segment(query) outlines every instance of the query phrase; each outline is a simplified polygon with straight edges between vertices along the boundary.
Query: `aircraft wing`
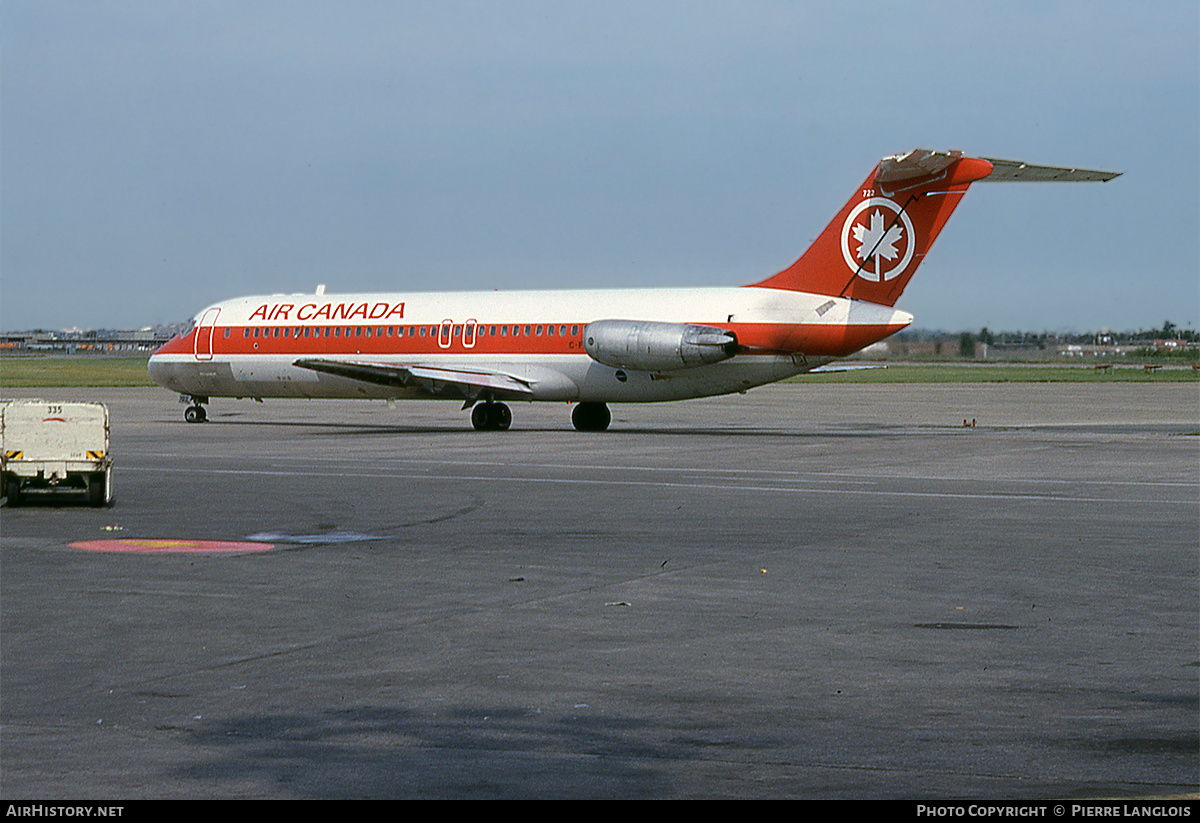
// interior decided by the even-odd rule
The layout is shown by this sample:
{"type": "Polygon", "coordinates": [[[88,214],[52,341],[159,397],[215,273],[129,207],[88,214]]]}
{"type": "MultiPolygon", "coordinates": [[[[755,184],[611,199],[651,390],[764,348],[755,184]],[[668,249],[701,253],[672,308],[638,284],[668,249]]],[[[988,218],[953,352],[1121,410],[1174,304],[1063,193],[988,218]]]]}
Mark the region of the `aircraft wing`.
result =
{"type": "Polygon", "coordinates": [[[533,389],[529,383],[514,376],[500,372],[472,369],[437,367],[417,364],[409,365],[321,359],[299,359],[292,364],[297,367],[380,385],[423,388],[434,396],[462,397],[470,403],[488,394],[500,393],[531,398],[533,389]]]}

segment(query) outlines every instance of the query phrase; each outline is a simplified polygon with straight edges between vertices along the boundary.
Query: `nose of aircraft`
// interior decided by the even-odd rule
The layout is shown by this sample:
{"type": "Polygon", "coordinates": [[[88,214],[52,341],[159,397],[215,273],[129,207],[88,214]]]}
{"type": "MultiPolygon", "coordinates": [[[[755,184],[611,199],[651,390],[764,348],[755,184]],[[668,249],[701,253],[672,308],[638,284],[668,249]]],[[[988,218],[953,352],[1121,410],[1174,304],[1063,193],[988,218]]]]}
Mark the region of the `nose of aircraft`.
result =
{"type": "Polygon", "coordinates": [[[156,383],[167,388],[173,388],[171,385],[171,370],[170,365],[158,354],[163,350],[160,348],[157,352],[150,357],[147,368],[150,378],[156,383]]]}
{"type": "Polygon", "coordinates": [[[194,354],[189,348],[188,339],[183,334],[173,338],[153,353],[149,359],[147,367],[148,373],[151,379],[158,384],[174,391],[186,391],[181,382],[181,369],[184,362],[180,356],[186,356],[194,354]]]}

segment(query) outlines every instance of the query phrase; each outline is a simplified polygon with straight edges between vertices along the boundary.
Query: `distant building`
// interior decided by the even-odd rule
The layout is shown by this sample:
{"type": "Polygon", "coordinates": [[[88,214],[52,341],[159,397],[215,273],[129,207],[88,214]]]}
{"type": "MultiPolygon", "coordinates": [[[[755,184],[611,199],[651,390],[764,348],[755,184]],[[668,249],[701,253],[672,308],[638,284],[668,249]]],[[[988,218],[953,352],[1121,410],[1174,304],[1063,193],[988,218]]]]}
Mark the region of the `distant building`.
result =
{"type": "Polygon", "coordinates": [[[1058,346],[1058,354],[1068,357],[1124,357],[1137,350],[1137,346],[1108,344],[1065,344],[1058,346]]]}
{"type": "Polygon", "coordinates": [[[0,332],[0,353],[114,354],[133,355],[151,353],[175,336],[181,327],[177,326],[158,326],[139,330],[73,330],[50,332],[44,330],[0,332]]]}

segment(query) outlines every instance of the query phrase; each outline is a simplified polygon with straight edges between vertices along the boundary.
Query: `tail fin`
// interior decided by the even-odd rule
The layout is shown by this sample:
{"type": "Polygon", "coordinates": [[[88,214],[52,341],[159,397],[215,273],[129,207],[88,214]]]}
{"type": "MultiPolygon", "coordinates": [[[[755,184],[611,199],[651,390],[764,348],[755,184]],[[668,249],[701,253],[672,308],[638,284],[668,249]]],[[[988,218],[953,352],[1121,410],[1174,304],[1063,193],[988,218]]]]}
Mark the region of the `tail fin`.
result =
{"type": "Polygon", "coordinates": [[[958,151],[940,153],[916,149],[906,154],[884,158],[806,253],[790,267],[755,286],[850,298],[893,306],[972,182],[1034,182],[1041,181],[1074,182],[1109,181],[1121,173],[1031,165],[1015,161],[965,157],[958,151]]]}
{"type": "Polygon", "coordinates": [[[917,149],[910,153],[883,159],[804,255],[789,268],[753,286],[806,292],[861,300],[893,307],[970,184],[992,174],[993,164],[983,159],[963,157],[961,152],[938,153],[917,149]]]}
{"type": "Polygon", "coordinates": [[[884,158],[804,255],[787,269],[752,286],[797,291],[861,300],[893,307],[971,183],[978,181],[997,182],[1049,181],[1068,182],[1109,181],[1120,173],[1031,165],[1015,161],[965,157],[959,151],[935,152],[919,149],[905,154],[884,158]]]}

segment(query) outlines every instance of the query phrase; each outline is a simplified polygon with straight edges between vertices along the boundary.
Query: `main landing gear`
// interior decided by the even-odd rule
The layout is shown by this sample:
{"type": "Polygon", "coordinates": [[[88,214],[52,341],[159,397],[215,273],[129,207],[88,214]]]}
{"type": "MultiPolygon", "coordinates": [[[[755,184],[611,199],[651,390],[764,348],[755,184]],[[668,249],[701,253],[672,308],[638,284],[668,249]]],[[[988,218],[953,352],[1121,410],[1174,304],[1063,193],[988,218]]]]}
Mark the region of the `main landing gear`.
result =
{"type": "MultiPolygon", "coordinates": [[[[478,403],[472,408],[471,421],[474,429],[480,431],[500,431],[509,429],[512,421],[512,411],[503,403],[491,401],[478,403]]],[[[601,402],[580,402],[572,410],[572,424],[577,431],[605,431],[611,423],[611,414],[606,404],[601,402]]]]}
{"type": "Polygon", "coordinates": [[[483,402],[475,405],[472,410],[471,419],[474,429],[482,431],[508,430],[512,421],[512,413],[508,406],[503,403],[495,402],[483,402]]]}
{"type": "Polygon", "coordinates": [[[607,429],[611,421],[611,414],[606,404],[599,402],[582,402],[576,405],[572,413],[572,424],[577,431],[603,431],[607,429]]]}

